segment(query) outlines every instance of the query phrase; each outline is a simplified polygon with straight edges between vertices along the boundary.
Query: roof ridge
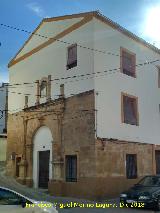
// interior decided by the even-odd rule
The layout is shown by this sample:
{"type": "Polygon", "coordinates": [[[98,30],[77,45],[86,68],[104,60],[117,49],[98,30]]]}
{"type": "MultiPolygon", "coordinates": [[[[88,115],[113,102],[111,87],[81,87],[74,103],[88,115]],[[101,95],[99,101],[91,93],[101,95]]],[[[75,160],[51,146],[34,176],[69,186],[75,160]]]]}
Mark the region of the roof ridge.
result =
{"type": "MultiPolygon", "coordinates": [[[[28,39],[24,44],[22,47],[9,63],[8,66],[9,67],[18,62],[29,56],[30,56],[29,52],[33,52],[33,50],[32,50],[28,52],[16,59],[16,58],[21,51],[22,51],[24,47],[31,39],[34,34],[39,30],[43,23],[45,23],[55,21],[68,19],[77,18],[83,17],[84,19],[93,18],[93,17],[101,21],[110,26],[114,29],[122,33],[126,36],[140,43],[146,47],[151,49],[151,50],[156,52],[156,53],[160,54],[160,49],[157,47],[151,44],[135,34],[123,27],[119,24],[113,21],[109,18],[101,14],[99,10],[95,10],[97,11],[92,11],[88,12],[73,14],[69,15],[59,16],[51,18],[44,18],[41,22],[28,39]]],[[[42,50],[42,46],[47,42],[44,42],[44,43],[40,45],[33,49],[38,49],[39,52],[39,48],[40,46],[42,50]]],[[[91,20],[83,20],[83,19],[79,22],[87,22],[91,20]]]]}
{"type": "Polygon", "coordinates": [[[97,10],[94,14],[95,16],[99,16],[97,18],[99,17],[105,21],[106,21],[108,25],[110,23],[112,26],[113,27],[121,32],[141,43],[149,48],[150,48],[160,54],[160,49],[157,47],[148,42],[144,39],[140,37],[134,33],[130,31],[124,27],[122,26],[118,23],[109,18],[102,14],[98,11],[97,10]]]}
{"type": "Polygon", "coordinates": [[[51,21],[55,19],[56,20],[57,19],[66,18],[64,17],[68,18],[74,16],[81,16],[95,14],[95,13],[98,14],[98,13],[101,14],[99,10],[94,10],[96,11],[89,11],[80,13],[66,14],[61,16],[57,16],[53,17],[43,18],[43,21],[46,22],[51,21]]]}

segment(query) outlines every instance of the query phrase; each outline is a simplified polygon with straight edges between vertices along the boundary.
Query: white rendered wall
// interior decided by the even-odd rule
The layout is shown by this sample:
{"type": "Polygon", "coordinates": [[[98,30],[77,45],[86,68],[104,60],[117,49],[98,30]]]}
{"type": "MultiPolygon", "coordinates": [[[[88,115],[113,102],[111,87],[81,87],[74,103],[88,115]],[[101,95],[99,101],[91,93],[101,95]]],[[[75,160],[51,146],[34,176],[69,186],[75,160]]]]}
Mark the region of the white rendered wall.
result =
{"type": "Polygon", "coordinates": [[[18,58],[26,53],[30,51],[34,48],[45,42],[51,38],[55,37],[55,36],[63,31],[72,25],[82,20],[84,18],[80,17],[82,18],[75,18],[67,20],[63,20],[48,22],[43,22],[42,26],[34,33],[38,35],[33,35],[31,40],[28,42],[17,56],[16,58],[18,58]],[[46,38],[42,37],[44,36],[48,38],[46,38]]]}
{"type": "MultiPolygon", "coordinates": [[[[71,76],[80,75],[93,72],[93,65],[94,67],[93,58],[93,51],[78,47],[77,48],[77,67],[68,70],[66,69],[67,59],[67,47],[69,46],[60,42],[54,42],[54,43],[44,48],[38,52],[18,63],[9,68],[9,80],[11,84],[17,83],[32,82],[39,80],[43,77],[47,77],[48,75],[52,75],[52,79],[66,77],[71,76]]],[[[68,97],[72,94],[76,94],[82,92],[93,89],[94,87],[94,82],[93,78],[86,79],[86,77],[75,78],[68,80],[53,81],[51,93],[52,93],[52,99],[56,99],[60,93],[60,84],[65,84],[65,96],[68,97]]],[[[36,99],[36,86],[34,82],[32,85],[22,85],[15,88],[10,89],[9,96],[9,110],[13,113],[22,110],[24,107],[24,95],[16,94],[20,92],[24,94],[28,93],[33,94],[29,98],[29,106],[35,105],[36,99]],[[10,93],[15,92],[17,93],[10,93]]],[[[83,46],[93,48],[93,23],[89,22],[80,28],[67,35],[62,39],[72,44],[77,43],[83,46]]]]}
{"type": "MultiPolygon", "coordinates": [[[[86,79],[86,77],[76,78],[68,80],[52,81],[52,99],[58,98],[60,84],[65,83],[65,94],[68,98],[71,94],[75,94],[92,89],[99,93],[96,99],[96,107],[98,111],[97,116],[97,136],[105,138],[116,138],[116,139],[149,143],[159,144],[160,132],[159,134],[160,120],[159,106],[160,100],[160,92],[158,86],[158,75],[157,68],[152,65],[141,66],[136,68],[136,72],[137,78],[133,78],[119,72],[112,72],[104,73],[103,71],[121,67],[120,66],[120,57],[101,53],[94,51],[78,47],[78,66],[69,70],[66,69],[67,57],[67,45],[55,41],[54,43],[44,48],[38,52],[18,63],[10,68],[10,83],[12,84],[17,83],[32,82],[52,74],[52,79],[84,74],[95,72],[102,72],[102,75],[98,74],[98,77],[86,79]],[[139,126],[128,125],[121,122],[121,91],[138,97],[139,126]]],[[[136,53],[136,63],[138,64],[147,61],[151,61],[156,59],[160,59],[159,55],[150,49],[108,26],[106,24],[94,19],[94,20],[86,24],[78,29],[63,37],[63,40],[72,44],[77,43],[84,46],[100,50],[104,50],[110,52],[120,55],[120,47],[123,47],[135,53],[136,53]]],[[[13,94],[9,93],[9,109],[13,112],[23,109],[24,105],[24,95],[13,94]]],[[[33,85],[27,86],[20,86],[9,91],[12,91],[32,94],[29,98],[29,106],[35,105],[36,99],[36,90],[34,82],[33,85]]]]}
{"type": "Polygon", "coordinates": [[[33,144],[33,184],[36,189],[38,187],[38,183],[39,165],[38,152],[41,151],[45,151],[49,150],[50,152],[49,172],[49,179],[52,179],[52,145],[53,141],[52,136],[50,130],[46,126],[42,126],[42,127],[38,129],[34,137],[33,144]]]}
{"type": "MultiPolygon", "coordinates": [[[[108,72],[103,76],[95,78],[95,91],[99,93],[96,97],[97,119],[97,136],[104,138],[113,138],[121,140],[134,141],[148,143],[160,144],[160,114],[159,110],[160,98],[160,88],[158,88],[158,76],[157,67],[152,65],[145,65],[147,66],[136,67],[136,78],[131,77],[117,71],[108,72]],[[127,93],[138,97],[139,126],[125,124],[121,122],[121,92],[127,93]]],[[[143,63],[146,61],[150,61],[160,59],[160,56],[153,51],[139,43],[99,21],[95,19],[95,42],[94,49],[105,50],[120,55],[120,47],[123,47],[135,53],[136,53],[136,64],[143,63]]],[[[94,54],[94,72],[108,70],[120,67],[120,57],[103,54],[94,54]]]]}

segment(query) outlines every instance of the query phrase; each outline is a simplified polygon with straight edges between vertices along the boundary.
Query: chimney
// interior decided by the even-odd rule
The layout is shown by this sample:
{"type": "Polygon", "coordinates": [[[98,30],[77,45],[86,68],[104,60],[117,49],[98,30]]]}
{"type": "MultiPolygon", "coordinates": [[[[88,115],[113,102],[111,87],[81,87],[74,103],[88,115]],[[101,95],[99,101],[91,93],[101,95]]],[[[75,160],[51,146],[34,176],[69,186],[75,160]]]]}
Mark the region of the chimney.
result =
{"type": "Polygon", "coordinates": [[[48,75],[47,89],[47,101],[50,101],[51,99],[51,75],[48,75]]]}
{"type": "Polygon", "coordinates": [[[25,104],[24,108],[28,108],[28,96],[25,96],[25,104]]]}
{"type": "Polygon", "coordinates": [[[64,96],[64,84],[61,84],[60,87],[60,97],[63,98],[64,98],[65,94],[64,96]]]}
{"type": "Polygon", "coordinates": [[[36,101],[35,105],[39,105],[40,103],[40,84],[38,79],[36,82],[37,92],[36,97],[37,95],[36,100],[36,101]]]}

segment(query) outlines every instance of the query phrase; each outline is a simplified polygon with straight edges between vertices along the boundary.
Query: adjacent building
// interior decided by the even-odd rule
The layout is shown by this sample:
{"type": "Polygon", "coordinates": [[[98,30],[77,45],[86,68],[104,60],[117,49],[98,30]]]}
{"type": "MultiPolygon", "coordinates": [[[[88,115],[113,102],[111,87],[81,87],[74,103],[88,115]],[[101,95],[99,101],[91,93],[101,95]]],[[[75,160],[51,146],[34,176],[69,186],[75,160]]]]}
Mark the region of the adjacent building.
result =
{"type": "Polygon", "coordinates": [[[7,112],[8,108],[8,83],[2,83],[0,86],[0,134],[8,132],[7,131],[7,116],[8,110],[7,112]]]}
{"type": "Polygon", "coordinates": [[[4,164],[6,161],[6,156],[7,140],[7,126],[8,104],[8,83],[2,83],[0,87],[0,164],[4,164]]]}
{"type": "Polygon", "coordinates": [[[160,50],[97,12],[91,12],[52,18],[45,18],[9,64],[9,74],[11,87],[9,95],[8,138],[7,151],[7,172],[20,182],[29,186],[48,188],[51,194],[57,195],[93,198],[114,197],[144,176],[152,174],[160,173],[160,106],[160,50]]]}

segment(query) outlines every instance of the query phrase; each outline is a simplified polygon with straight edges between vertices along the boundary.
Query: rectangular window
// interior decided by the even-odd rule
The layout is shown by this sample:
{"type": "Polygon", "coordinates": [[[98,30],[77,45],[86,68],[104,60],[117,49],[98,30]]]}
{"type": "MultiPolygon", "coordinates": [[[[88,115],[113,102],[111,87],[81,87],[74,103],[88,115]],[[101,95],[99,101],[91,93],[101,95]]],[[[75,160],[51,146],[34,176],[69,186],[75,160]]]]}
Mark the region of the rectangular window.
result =
{"type": "Polygon", "coordinates": [[[126,157],[126,175],[127,179],[136,179],[137,177],[137,155],[135,154],[127,154],[126,157]]]}
{"type": "Polygon", "coordinates": [[[77,66],[77,44],[74,44],[68,47],[67,58],[67,69],[70,69],[77,66]]]}
{"type": "Polygon", "coordinates": [[[155,154],[156,168],[156,174],[159,175],[160,175],[160,150],[155,150],[155,154]]]}
{"type": "Polygon", "coordinates": [[[127,75],[132,77],[136,77],[136,72],[135,74],[136,66],[136,57],[134,53],[132,53],[125,49],[121,48],[121,69],[122,73],[126,74],[127,75]]]}
{"type": "Polygon", "coordinates": [[[70,155],[66,156],[66,181],[69,182],[76,182],[77,180],[77,156],[75,155],[70,155]]]}
{"type": "Polygon", "coordinates": [[[137,97],[130,96],[125,94],[122,94],[122,122],[128,124],[134,125],[138,125],[138,101],[137,97]]]}

